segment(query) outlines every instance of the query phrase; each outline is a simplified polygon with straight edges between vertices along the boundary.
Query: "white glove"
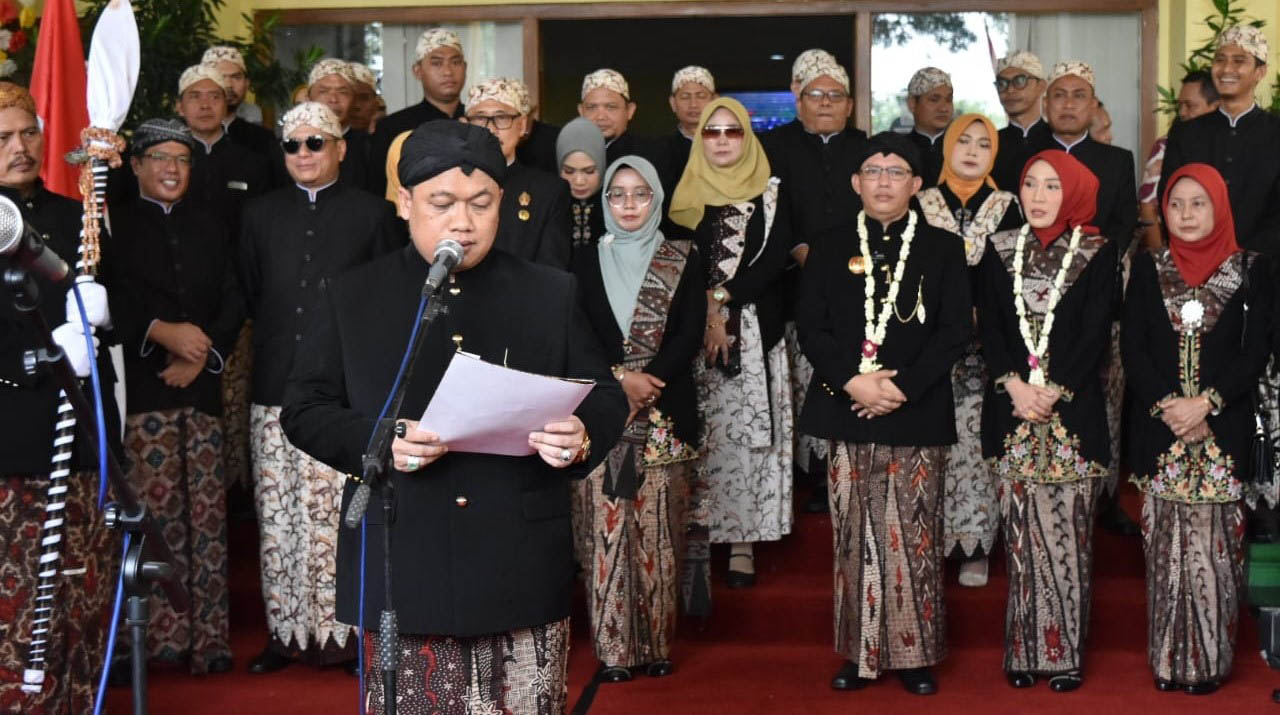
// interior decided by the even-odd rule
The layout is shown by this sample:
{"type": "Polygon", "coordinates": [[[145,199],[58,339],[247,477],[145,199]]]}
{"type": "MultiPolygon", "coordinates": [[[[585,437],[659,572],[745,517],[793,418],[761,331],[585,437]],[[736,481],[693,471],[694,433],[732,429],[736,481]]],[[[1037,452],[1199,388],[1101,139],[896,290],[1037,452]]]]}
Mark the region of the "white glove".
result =
{"type": "MultiPolygon", "coordinates": [[[[52,331],[53,339],[66,355],[76,375],[82,378],[90,376],[90,364],[92,357],[89,355],[81,324],[77,321],[62,324],[52,331]]],[[[93,337],[94,352],[98,349],[100,341],[97,337],[93,337]]]]}
{"type": "MultiPolygon", "coordinates": [[[[76,283],[90,324],[95,327],[111,328],[111,320],[106,289],[95,281],[91,279],[76,283]]],[[[79,325],[81,320],[74,291],[68,290],[66,296],[66,318],[68,322],[79,325]]]]}

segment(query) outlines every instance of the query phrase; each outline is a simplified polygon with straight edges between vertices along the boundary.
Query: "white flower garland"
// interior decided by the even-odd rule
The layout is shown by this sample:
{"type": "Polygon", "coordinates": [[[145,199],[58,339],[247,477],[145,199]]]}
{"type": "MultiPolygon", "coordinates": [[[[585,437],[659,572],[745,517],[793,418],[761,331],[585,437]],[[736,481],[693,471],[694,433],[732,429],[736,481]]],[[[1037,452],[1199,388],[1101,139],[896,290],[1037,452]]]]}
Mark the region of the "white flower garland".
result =
{"type": "Polygon", "coordinates": [[[1024,343],[1029,353],[1028,362],[1030,369],[1029,384],[1043,386],[1047,383],[1042,364],[1046,354],[1054,320],[1056,307],[1060,299],[1067,274],[1079,246],[1082,236],[1081,227],[1077,226],[1072,233],[1067,251],[1063,257],[1061,266],[1055,278],[1047,303],[1043,323],[1039,334],[1036,338],[1032,338],[1032,328],[1026,316],[1026,307],[1023,295],[1023,264],[1024,248],[1030,228],[1030,224],[1024,224],[1018,236],[1014,257],[1014,274],[1013,287],[1015,310],[1019,320],[1019,330],[1024,343]]]}
{"type": "Polygon", "coordinates": [[[913,210],[909,210],[909,221],[901,237],[902,243],[898,260],[877,320],[875,313],[875,277],[867,232],[865,211],[859,211],[857,225],[862,261],[865,268],[864,291],[864,337],[859,373],[864,374],[877,371],[883,367],[877,359],[878,350],[885,340],[889,318],[894,310],[903,275],[916,229],[917,217],[913,210]]]}

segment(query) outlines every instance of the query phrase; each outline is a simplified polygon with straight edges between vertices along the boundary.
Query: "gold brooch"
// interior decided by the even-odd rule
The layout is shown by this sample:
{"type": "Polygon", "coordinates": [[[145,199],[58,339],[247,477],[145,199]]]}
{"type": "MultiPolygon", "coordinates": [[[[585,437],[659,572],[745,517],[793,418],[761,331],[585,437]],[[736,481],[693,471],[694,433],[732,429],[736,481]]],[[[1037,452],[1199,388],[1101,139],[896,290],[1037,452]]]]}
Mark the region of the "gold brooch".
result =
{"type": "Polygon", "coordinates": [[[848,270],[854,275],[863,275],[866,271],[866,259],[861,255],[855,255],[848,261],[848,270]]]}
{"type": "Polygon", "coordinates": [[[530,218],[530,214],[528,210],[522,209],[517,214],[518,218],[522,221],[528,221],[530,218]]]}
{"type": "Polygon", "coordinates": [[[518,198],[518,202],[520,206],[529,206],[531,202],[531,195],[526,191],[520,194],[518,198]]]}

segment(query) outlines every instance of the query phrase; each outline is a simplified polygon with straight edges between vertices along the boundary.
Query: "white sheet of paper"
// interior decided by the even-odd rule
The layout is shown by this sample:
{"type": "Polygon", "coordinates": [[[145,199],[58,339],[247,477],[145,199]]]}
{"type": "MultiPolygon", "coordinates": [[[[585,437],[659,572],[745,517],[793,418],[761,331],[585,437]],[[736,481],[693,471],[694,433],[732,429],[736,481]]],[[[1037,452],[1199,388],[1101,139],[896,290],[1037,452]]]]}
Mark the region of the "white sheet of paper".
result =
{"type": "Polygon", "coordinates": [[[594,386],[594,382],[538,375],[488,363],[473,355],[456,352],[420,421],[420,428],[436,432],[451,451],[526,456],[536,451],[528,445],[528,433],[542,430],[546,424],[569,417],[594,386]]]}

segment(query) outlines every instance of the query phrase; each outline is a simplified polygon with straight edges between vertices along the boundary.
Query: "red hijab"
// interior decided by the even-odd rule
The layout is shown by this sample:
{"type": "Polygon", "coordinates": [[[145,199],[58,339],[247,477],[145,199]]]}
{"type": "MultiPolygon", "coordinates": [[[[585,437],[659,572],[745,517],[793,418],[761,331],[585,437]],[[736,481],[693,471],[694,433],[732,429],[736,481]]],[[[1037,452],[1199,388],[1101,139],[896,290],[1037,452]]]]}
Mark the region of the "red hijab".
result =
{"type": "Polygon", "coordinates": [[[1058,213],[1052,225],[1042,228],[1031,228],[1045,249],[1069,229],[1080,226],[1084,235],[1097,235],[1100,231],[1087,223],[1094,218],[1096,211],[1096,199],[1099,189],[1099,180],[1083,163],[1064,151],[1052,149],[1038,152],[1025,163],[1021,176],[1020,185],[1025,181],[1028,170],[1036,162],[1042,160],[1050,164],[1058,175],[1062,185],[1063,199],[1058,213]]]}
{"type": "Polygon", "coordinates": [[[1170,177],[1163,199],[1162,209],[1169,232],[1170,250],[1175,264],[1184,281],[1190,286],[1195,287],[1203,284],[1218,268],[1224,261],[1239,250],[1234,231],[1234,222],[1227,188],[1219,172],[1211,166],[1203,163],[1193,163],[1182,166],[1170,177]],[[1187,242],[1175,235],[1172,223],[1168,218],[1170,196],[1173,188],[1184,176],[1193,179],[1205,189],[1214,207],[1214,226],[1208,235],[1196,242],[1187,242]]]}

